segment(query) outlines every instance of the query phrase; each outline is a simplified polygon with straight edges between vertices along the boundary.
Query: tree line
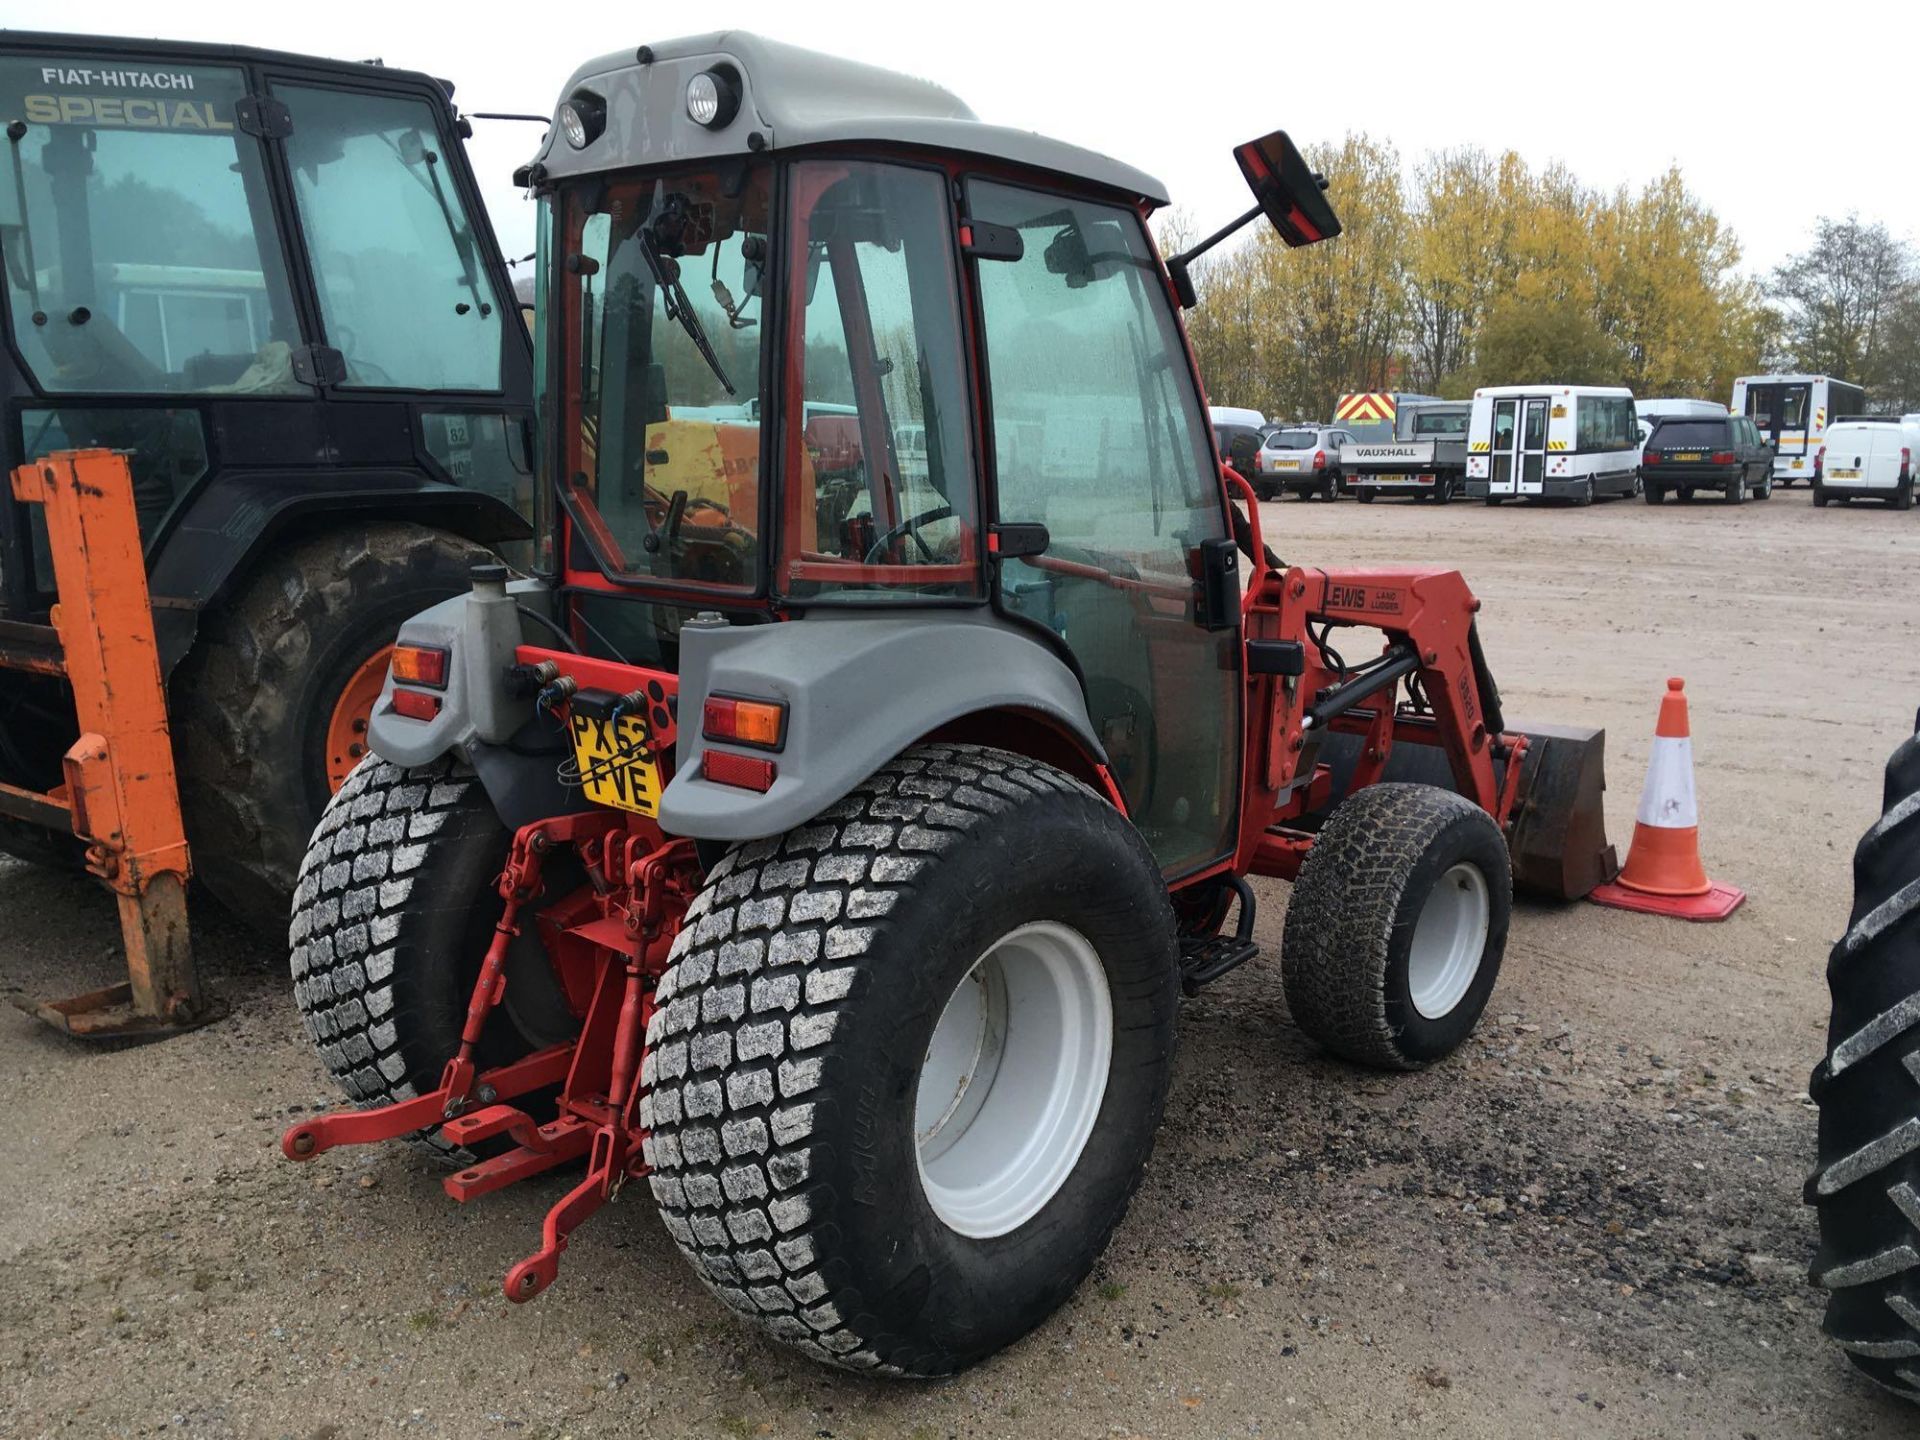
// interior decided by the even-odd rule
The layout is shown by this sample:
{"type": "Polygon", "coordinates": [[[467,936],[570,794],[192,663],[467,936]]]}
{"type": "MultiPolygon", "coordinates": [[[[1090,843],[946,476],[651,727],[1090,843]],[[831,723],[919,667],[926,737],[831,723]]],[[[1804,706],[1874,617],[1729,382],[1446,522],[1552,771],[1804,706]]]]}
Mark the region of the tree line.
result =
{"type": "MultiPolygon", "coordinates": [[[[1866,387],[1876,409],[1920,410],[1920,266],[1911,247],[1858,217],[1817,221],[1811,247],[1761,280],[1741,275],[1738,238],[1688,187],[1676,166],[1637,189],[1597,190],[1557,163],[1536,171],[1517,155],[1467,148],[1431,153],[1409,169],[1391,143],[1351,133],[1341,143],[1310,147],[1307,160],[1330,178],[1330,196],[1345,228],[1334,242],[1289,252],[1267,226],[1231,250],[1213,252],[1193,267],[1202,305],[1189,318],[1192,340],[1213,400],[1288,418],[1325,418],[1342,392],[1393,389],[1464,398],[1477,386],[1542,381],[1627,385],[1639,396],[1729,397],[1735,376],[1777,370],[1831,373],[1866,387]]],[[[1191,217],[1174,209],[1158,224],[1160,242],[1170,254],[1196,238],[1191,217]]]]}

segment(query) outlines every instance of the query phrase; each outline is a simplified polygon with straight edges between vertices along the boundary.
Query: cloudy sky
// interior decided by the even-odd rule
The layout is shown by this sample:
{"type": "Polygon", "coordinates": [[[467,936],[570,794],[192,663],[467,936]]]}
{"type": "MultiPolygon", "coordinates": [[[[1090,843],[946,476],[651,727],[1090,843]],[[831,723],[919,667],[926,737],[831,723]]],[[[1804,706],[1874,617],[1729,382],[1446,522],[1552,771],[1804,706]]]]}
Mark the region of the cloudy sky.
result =
{"type": "MultiPolygon", "coordinates": [[[[1862,9],[1760,0],[1554,5],[1348,3],[1275,5],[1196,0],[1180,5],[1003,3],[858,5],[838,0],[743,0],[715,6],[657,8],[596,3],[460,6],[343,0],[309,8],[204,0],[190,7],[98,0],[60,15],[0,0],[0,22],[10,27],[74,26],[101,33],[213,39],[426,69],[455,81],[462,109],[551,112],[565,78],[580,60],[638,43],[731,25],[924,76],[957,91],[984,120],[1039,130],[1108,152],[1156,174],[1203,226],[1245,205],[1231,146],[1278,126],[1305,143],[1359,128],[1396,143],[1405,159],[1455,144],[1517,150],[1535,166],[1559,159],[1592,186],[1638,185],[1672,164],[1740,236],[1749,270],[1764,271],[1803,245],[1814,216],[1858,212],[1920,242],[1920,181],[1914,153],[1920,8],[1909,0],[1862,9]],[[1821,16],[1871,24],[1870,40],[1823,42],[1821,16]]],[[[535,150],[538,126],[480,123],[472,154],[504,246],[515,256],[531,249],[531,214],[508,177],[535,150]]]]}

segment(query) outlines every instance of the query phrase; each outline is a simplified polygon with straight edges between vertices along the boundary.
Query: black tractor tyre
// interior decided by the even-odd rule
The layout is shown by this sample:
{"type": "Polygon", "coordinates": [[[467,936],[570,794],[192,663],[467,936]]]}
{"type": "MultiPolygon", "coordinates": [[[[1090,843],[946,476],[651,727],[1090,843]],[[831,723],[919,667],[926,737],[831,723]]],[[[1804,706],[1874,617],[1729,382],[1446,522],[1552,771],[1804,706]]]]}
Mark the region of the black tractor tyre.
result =
{"type": "Polygon", "coordinates": [[[1333,810],[1299,871],[1285,917],[1281,972],[1294,1023],[1326,1049],[1351,1061],[1384,1068],[1415,1070],[1441,1059],[1463,1043],[1484,1010],[1500,969],[1511,913],[1511,866],[1502,833],[1487,812],[1457,794],[1422,784],[1382,783],[1355,791],[1333,810]],[[1457,947],[1435,946],[1450,933],[1463,937],[1457,947]],[[1451,918],[1458,928],[1429,928],[1451,918]],[[1428,1014],[1415,1002],[1429,995],[1428,1014]]]}
{"type": "Polygon", "coordinates": [[[1371,488],[1356,488],[1353,492],[1354,496],[1360,503],[1367,504],[1373,503],[1376,497],[1376,492],[1371,488]]]}
{"type": "Polygon", "coordinates": [[[1644,485],[1643,494],[1646,504],[1657,506],[1663,503],[1666,497],[1666,489],[1662,484],[1648,482],[1644,485]]]}
{"type": "MultiPolygon", "coordinates": [[[[888,763],[815,821],[776,838],[739,845],[716,865],[689,911],[659,989],[643,1073],[651,1182],[664,1224],[706,1285],[732,1309],[816,1360],[855,1370],[922,1378],[953,1373],[1024,1336],[1063,1303],[1094,1266],[1137,1188],[1165,1102],[1174,1045],[1178,982],[1175,918],[1156,864],[1137,831],[1100,796],[1058,770],[1004,751],[923,744],[888,763]],[[936,1212],[932,1181],[921,1178],[920,1083],[942,1014],[1011,936],[1037,925],[1078,936],[1110,999],[1111,1049],[1096,1112],[1080,1110],[1086,1140],[1030,1216],[1004,1232],[965,1233],[936,1212]]],[[[998,1070],[981,1061],[970,1073],[995,1076],[976,1115],[999,1114],[998,1070]]],[[[1013,1007],[999,1032],[1010,1040],[1036,1008],[1013,1007]]],[[[955,1105],[965,1115],[973,1093],[963,1080],[955,1105]]],[[[1016,1101],[1011,1114],[1024,1124],[1032,1107],[1016,1101]]]]}
{"type": "Polygon", "coordinates": [[[1825,508],[1830,501],[1824,486],[1817,481],[1812,484],[1812,504],[1818,508],[1825,508]]]}
{"type": "Polygon", "coordinates": [[[1812,1074],[1808,1091],[1818,1107],[1818,1161],[1804,1196],[1817,1209],[1820,1241],[1810,1278],[1829,1292],[1823,1330],[1841,1343],[1853,1364],[1876,1382],[1912,1399],[1920,1399],[1920,735],[1896,749],[1886,768],[1882,818],[1863,836],[1854,854],[1854,900],[1848,931],[1830,953],[1827,974],[1832,1003],[1827,1054],[1812,1074]]]}
{"type": "Polygon", "coordinates": [[[1679,500],[1683,503],[1690,503],[1694,496],[1694,487],[1688,486],[1681,486],[1678,490],[1678,494],[1679,500]]]}
{"type": "Polygon", "coordinates": [[[1914,482],[1910,479],[1900,481],[1891,504],[1896,510],[1907,511],[1912,509],[1914,501],[1914,482]]]}
{"type": "Polygon", "coordinates": [[[413,615],[470,587],[470,568],[493,558],[485,548],[452,534],[411,523],[381,522],[345,527],[287,547],[267,560],[233,600],[203,619],[199,639],[173,681],[175,742],[184,819],[195,875],[218,900],[264,934],[279,932],[309,837],[328,799],[326,736],[337,703],[357,670],[413,615]]]}
{"type": "MultiPolygon", "coordinates": [[[[288,934],[295,1003],[326,1068],[350,1101],[366,1109],[432,1092],[458,1048],[471,993],[504,903],[495,888],[512,838],[471,772],[451,760],[407,770],[370,756],[359,765],[327,805],[299,871],[288,934]]],[[[509,948],[506,991],[475,1052],[482,1071],[571,1038],[577,1027],[533,923],[541,903],[561,899],[575,888],[580,874],[550,862],[540,899],[522,910],[520,932],[509,948]]],[[[433,1136],[414,1137],[457,1163],[468,1157],[433,1136]]]]}

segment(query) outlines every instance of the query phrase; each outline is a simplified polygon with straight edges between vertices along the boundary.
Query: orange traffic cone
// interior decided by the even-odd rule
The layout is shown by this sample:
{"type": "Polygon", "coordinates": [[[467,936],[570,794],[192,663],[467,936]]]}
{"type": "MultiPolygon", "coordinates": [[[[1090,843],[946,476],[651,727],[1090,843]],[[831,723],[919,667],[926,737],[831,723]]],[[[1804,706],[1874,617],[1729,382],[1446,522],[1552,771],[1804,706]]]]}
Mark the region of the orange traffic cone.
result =
{"type": "Polygon", "coordinates": [[[1699,921],[1725,920],[1746,898],[1744,890],[1710,881],[1701,862],[1698,844],[1698,821],[1684,680],[1670,677],[1661,704],[1654,742],[1627,861],[1617,881],[1595,888],[1589,898],[1602,905],[1699,921]]]}

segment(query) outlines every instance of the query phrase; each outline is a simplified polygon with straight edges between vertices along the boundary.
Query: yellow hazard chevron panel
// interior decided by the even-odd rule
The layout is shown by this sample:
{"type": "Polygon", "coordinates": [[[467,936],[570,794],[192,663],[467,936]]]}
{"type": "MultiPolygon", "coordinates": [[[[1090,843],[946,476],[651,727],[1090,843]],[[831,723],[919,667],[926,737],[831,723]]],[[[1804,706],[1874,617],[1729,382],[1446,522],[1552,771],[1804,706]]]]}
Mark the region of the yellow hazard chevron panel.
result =
{"type": "Polygon", "coordinates": [[[1549,451],[1564,451],[1569,448],[1568,443],[1564,441],[1557,441],[1549,440],[1547,447],[1549,451]]]}
{"type": "Polygon", "coordinates": [[[1477,441],[1471,443],[1470,448],[1473,453],[1485,453],[1489,451],[1491,445],[1486,441],[1477,441]]]}
{"type": "Polygon", "coordinates": [[[1391,393],[1368,392],[1347,394],[1340,397],[1335,413],[1335,420],[1353,422],[1392,421],[1396,414],[1396,403],[1391,393]]]}

